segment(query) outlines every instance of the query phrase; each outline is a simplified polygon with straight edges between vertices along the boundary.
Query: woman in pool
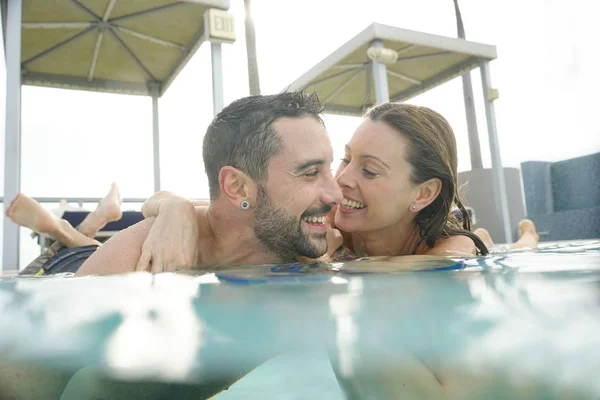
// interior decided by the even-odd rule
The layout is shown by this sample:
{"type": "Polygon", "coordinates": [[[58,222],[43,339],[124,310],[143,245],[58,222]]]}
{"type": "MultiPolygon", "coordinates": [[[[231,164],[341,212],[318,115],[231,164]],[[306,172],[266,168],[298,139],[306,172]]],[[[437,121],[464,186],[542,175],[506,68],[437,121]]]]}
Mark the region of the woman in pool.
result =
{"type": "MultiPolygon", "coordinates": [[[[417,255],[459,256],[485,255],[492,244],[489,234],[483,228],[471,232],[471,221],[458,195],[457,151],[454,134],[448,122],[438,113],[428,108],[408,104],[388,102],[370,109],[345,149],[345,156],[336,174],[337,181],[342,189],[344,200],[330,216],[336,228],[342,232],[344,248],[356,256],[394,256],[417,255]],[[460,210],[460,221],[453,212],[453,208],[460,210]]],[[[158,212],[161,199],[168,195],[163,192],[152,198],[146,205],[146,216],[158,215],[160,238],[149,237],[149,243],[161,242],[173,255],[185,252],[178,243],[164,243],[165,237],[163,229],[169,225],[180,230],[190,222],[172,201],[158,212]]],[[[511,248],[537,248],[538,237],[531,221],[525,220],[519,225],[521,237],[511,248]]],[[[150,251],[143,253],[138,269],[146,269],[152,257],[150,251]]],[[[147,249],[163,247],[148,245],[147,249]]],[[[334,257],[340,257],[340,251],[334,257]]]]}
{"type": "MultiPolygon", "coordinates": [[[[437,255],[485,255],[492,243],[488,233],[482,229],[471,233],[471,221],[458,194],[457,155],[455,137],[451,127],[441,115],[431,109],[408,104],[388,102],[370,109],[345,149],[345,155],[336,174],[337,181],[344,195],[343,203],[337,207],[334,219],[336,228],[342,231],[345,246],[359,256],[392,256],[418,254],[437,255]],[[460,212],[461,222],[452,211],[456,207],[460,212]]],[[[527,219],[520,223],[521,239],[510,247],[537,247],[538,240],[533,223],[527,219]]]]}

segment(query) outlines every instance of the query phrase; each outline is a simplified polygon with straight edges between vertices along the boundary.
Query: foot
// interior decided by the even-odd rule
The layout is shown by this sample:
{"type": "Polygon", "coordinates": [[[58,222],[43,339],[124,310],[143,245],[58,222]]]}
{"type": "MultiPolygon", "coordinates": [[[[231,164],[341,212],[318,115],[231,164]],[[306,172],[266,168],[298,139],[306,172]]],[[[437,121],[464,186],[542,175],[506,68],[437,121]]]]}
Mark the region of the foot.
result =
{"type": "Polygon", "coordinates": [[[22,194],[18,194],[9,205],[6,211],[6,215],[15,223],[41,234],[45,234],[67,247],[74,247],[99,243],[88,238],[75,230],[66,220],[60,219],[55,216],[49,211],[45,209],[36,201],[22,194]]]}
{"type": "Polygon", "coordinates": [[[36,232],[44,234],[52,234],[60,229],[58,219],[47,210],[42,207],[38,202],[21,193],[19,193],[10,203],[6,211],[6,216],[10,218],[13,222],[19,225],[30,229],[36,232]]]}
{"type": "Polygon", "coordinates": [[[113,183],[109,192],[99,203],[96,209],[87,216],[78,227],[78,230],[88,237],[94,237],[97,232],[109,222],[119,220],[122,216],[121,205],[122,201],[120,195],[118,187],[115,182],[113,183]]]}
{"type": "Polygon", "coordinates": [[[489,233],[486,229],[482,228],[478,228],[473,232],[481,239],[488,249],[492,248],[494,246],[493,241],[489,233]]]}
{"type": "Polygon", "coordinates": [[[523,219],[519,224],[519,229],[520,239],[510,247],[515,248],[537,248],[539,241],[539,236],[536,230],[535,225],[532,220],[527,219],[523,219]]]}
{"type": "Polygon", "coordinates": [[[122,216],[121,206],[122,202],[119,189],[116,183],[112,183],[111,188],[108,194],[99,202],[98,206],[94,212],[95,213],[107,222],[119,220],[122,216]]]}

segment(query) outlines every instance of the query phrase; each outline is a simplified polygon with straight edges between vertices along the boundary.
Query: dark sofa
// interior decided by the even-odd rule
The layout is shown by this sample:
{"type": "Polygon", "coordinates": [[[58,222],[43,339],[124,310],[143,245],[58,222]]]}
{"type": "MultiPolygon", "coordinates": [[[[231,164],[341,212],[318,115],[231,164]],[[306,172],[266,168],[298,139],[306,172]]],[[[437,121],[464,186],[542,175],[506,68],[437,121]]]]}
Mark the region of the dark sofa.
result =
{"type": "Polygon", "coordinates": [[[521,164],[521,168],[528,218],[534,221],[540,234],[540,239],[544,241],[563,240],[592,239],[600,238],[600,153],[593,154],[557,162],[527,161],[521,164]]]}

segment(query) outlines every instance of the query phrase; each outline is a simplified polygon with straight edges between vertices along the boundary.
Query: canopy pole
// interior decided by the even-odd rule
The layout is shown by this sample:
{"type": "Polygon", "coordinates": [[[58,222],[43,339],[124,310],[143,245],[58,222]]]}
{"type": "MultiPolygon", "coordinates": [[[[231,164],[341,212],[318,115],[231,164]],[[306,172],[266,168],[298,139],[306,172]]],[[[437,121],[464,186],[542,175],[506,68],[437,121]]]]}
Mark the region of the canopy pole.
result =
{"type": "MultiPolygon", "coordinates": [[[[462,75],[463,91],[467,124],[467,130],[469,142],[471,165],[471,169],[483,169],[481,153],[474,102],[471,75],[470,71],[469,71],[462,75]]],[[[454,0],[454,4],[457,23],[457,33],[459,38],[466,39],[463,21],[458,3],[458,0],[454,0]]]]}
{"type": "Polygon", "coordinates": [[[159,110],[158,106],[159,92],[159,84],[153,83],[151,88],[152,98],[153,140],[153,160],[154,182],[154,191],[155,193],[161,190],[160,177],[160,157],[159,126],[159,110]]]}
{"type": "Polygon", "coordinates": [[[480,60],[480,67],[485,107],[487,124],[490,146],[494,184],[494,193],[496,209],[497,214],[503,225],[505,240],[507,244],[513,242],[511,225],[509,212],[507,191],[505,178],[500,155],[499,143],[497,133],[495,110],[493,101],[497,98],[497,95],[491,86],[491,82],[489,64],[489,60],[480,60]]]}
{"type": "MultiPolygon", "coordinates": [[[[375,91],[376,101],[377,104],[381,104],[389,101],[389,90],[387,76],[387,70],[386,65],[376,60],[372,60],[372,68],[375,91]]],[[[371,47],[383,48],[383,42],[379,39],[371,41],[371,47]]]]}
{"type": "Polygon", "coordinates": [[[224,106],[223,88],[222,53],[221,43],[211,43],[211,52],[212,74],[213,103],[213,112],[215,117],[221,111],[224,106]]]}
{"type": "MultiPolygon", "coordinates": [[[[21,38],[22,0],[12,0],[7,4],[6,33],[6,45],[5,49],[6,63],[5,142],[5,153],[4,210],[20,190],[21,164],[21,134],[20,130],[21,106],[21,38]]],[[[7,270],[19,269],[19,253],[20,249],[19,236],[19,226],[14,223],[5,215],[3,229],[3,262],[0,266],[0,271],[7,270]]]]}

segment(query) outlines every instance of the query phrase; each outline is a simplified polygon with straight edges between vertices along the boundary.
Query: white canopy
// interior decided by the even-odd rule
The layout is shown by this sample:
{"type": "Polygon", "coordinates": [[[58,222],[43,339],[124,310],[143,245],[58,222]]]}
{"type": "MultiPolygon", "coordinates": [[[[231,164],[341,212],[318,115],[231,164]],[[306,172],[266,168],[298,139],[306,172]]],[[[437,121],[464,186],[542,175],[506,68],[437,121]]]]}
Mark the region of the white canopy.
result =
{"type": "Polygon", "coordinates": [[[297,79],[290,86],[291,90],[308,89],[317,92],[325,106],[325,112],[329,113],[362,116],[363,109],[376,103],[375,90],[371,61],[367,54],[367,50],[375,40],[381,41],[384,48],[393,49],[397,54],[397,61],[386,65],[389,99],[395,101],[404,101],[465,73],[479,66],[481,60],[491,60],[496,58],[496,50],[495,46],[471,42],[465,40],[440,36],[374,23],[365,29],[297,79]]]}

